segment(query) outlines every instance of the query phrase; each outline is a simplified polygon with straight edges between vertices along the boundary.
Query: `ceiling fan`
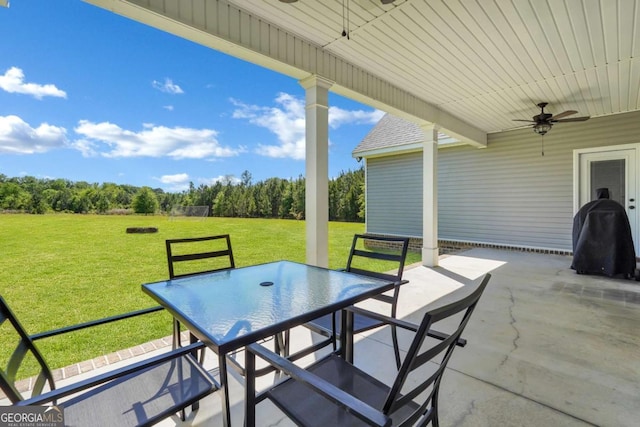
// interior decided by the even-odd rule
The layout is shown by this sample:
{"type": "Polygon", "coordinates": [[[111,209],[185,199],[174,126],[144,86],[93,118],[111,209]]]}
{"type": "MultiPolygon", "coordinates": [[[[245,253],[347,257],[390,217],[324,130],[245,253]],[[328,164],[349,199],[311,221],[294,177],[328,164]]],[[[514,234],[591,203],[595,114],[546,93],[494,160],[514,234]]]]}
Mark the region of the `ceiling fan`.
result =
{"type": "Polygon", "coordinates": [[[544,135],[550,130],[555,123],[568,122],[579,122],[588,120],[591,116],[586,116],[570,118],[564,118],[577,113],[575,110],[568,110],[556,115],[549,113],[545,113],[544,108],[549,104],[546,102],[542,102],[537,104],[537,105],[541,110],[540,114],[532,117],[532,120],[528,120],[514,119],[514,121],[529,122],[534,124],[530,125],[537,134],[544,135]]]}

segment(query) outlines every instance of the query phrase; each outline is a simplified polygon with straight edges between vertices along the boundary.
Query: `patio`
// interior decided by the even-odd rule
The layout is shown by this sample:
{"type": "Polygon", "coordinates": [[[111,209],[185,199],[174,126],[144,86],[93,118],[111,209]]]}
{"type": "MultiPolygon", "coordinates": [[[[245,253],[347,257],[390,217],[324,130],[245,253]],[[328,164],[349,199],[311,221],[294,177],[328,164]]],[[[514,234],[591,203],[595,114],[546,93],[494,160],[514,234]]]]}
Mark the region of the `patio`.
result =
{"type": "MultiPolygon", "coordinates": [[[[569,268],[571,257],[481,248],[476,248],[454,255],[441,257],[440,266],[432,269],[417,265],[408,268],[403,276],[411,281],[401,291],[399,317],[415,321],[424,311],[425,304],[455,292],[490,271],[493,277],[464,334],[469,341],[467,346],[455,352],[445,375],[440,395],[442,426],[578,426],[582,425],[623,426],[637,425],[640,405],[640,364],[635,356],[640,342],[636,327],[640,322],[640,286],[637,282],[579,275],[569,268]]],[[[393,354],[388,331],[381,329],[356,342],[356,364],[367,367],[381,378],[393,373],[393,354]]],[[[160,426],[183,425],[221,425],[219,395],[215,393],[203,401],[200,410],[181,424],[176,416],[166,420],[160,426]]],[[[243,390],[240,376],[232,375],[230,386],[233,422],[237,426],[243,423],[243,390]]],[[[257,419],[267,425],[288,425],[265,402],[258,408],[257,419]]],[[[308,329],[294,330],[294,345],[306,345],[311,338],[308,329]]],[[[271,375],[258,381],[272,381],[271,375]]],[[[211,357],[207,364],[214,370],[211,357]]],[[[401,343],[409,337],[400,335],[401,343]]]]}
{"type": "MultiPolygon", "coordinates": [[[[622,2],[619,13],[601,13],[601,8],[584,8],[584,2],[571,3],[571,14],[562,8],[542,11],[548,19],[539,19],[537,12],[524,1],[525,12],[510,7],[510,13],[468,13],[464,10],[443,21],[463,24],[484,17],[495,25],[460,24],[460,28],[478,28],[467,35],[469,40],[484,40],[481,50],[473,44],[451,43],[433,52],[425,36],[404,41],[404,37],[386,37],[385,31],[393,28],[393,34],[408,34],[405,28],[432,28],[424,22],[435,13],[420,14],[422,2],[397,1],[395,6],[378,7],[353,15],[354,42],[340,36],[339,1],[315,29],[302,19],[314,2],[299,2],[296,6],[258,2],[241,2],[248,10],[236,8],[235,2],[216,1],[220,14],[213,7],[204,12],[204,2],[86,0],[145,23],[292,76],[300,81],[310,98],[324,108],[328,90],[417,121],[425,133],[424,150],[427,166],[436,164],[438,128],[472,146],[487,146],[487,133],[503,137],[501,130],[510,128],[517,111],[535,101],[548,100],[563,108],[576,108],[595,117],[636,110],[638,97],[623,97],[622,108],[614,109],[620,93],[635,93],[638,64],[630,38],[610,36],[604,45],[599,34],[630,34],[631,22],[618,23],[617,16],[631,17],[637,2],[622,2]],[[579,22],[608,23],[596,29],[593,41],[586,25],[573,26],[569,16],[582,16],[579,22]],[[436,59],[455,57],[457,67],[434,67],[436,59]],[[423,24],[413,25],[412,17],[423,16],[423,24]],[[268,44],[262,41],[261,34],[272,34],[268,44]],[[503,37],[499,28],[515,29],[503,37]],[[425,45],[415,49],[413,42],[425,40],[425,45]],[[416,56],[426,63],[413,66],[416,56]],[[384,48],[370,40],[385,40],[384,48]],[[438,83],[440,79],[452,83],[452,87],[438,83]],[[599,78],[608,84],[590,84],[599,78]],[[501,24],[506,16],[510,25],[501,24]]],[[[454,354],[440,394],[442,425],[473,426],[603,425],[636,426],[640,405],[640,364],[637,360],[640,317],[640,285],[636,282],[580,275],[569,269],[571,259],[566,256],[504,251],[483,248],[441,258],[439,268],[412,266],[404,275],[410,282],[400,295],[400,317],[415,320],[428,304],[491,271],[494,276],[464,335],[470,343],[454,354]]],[[[376,331],[356,343],[356,361],[384,378],[393,366],[387,331],[376,331]]],[[[307,122],[317,124],[308,136],[307,158],[316,165],[307,177],[308,182],[324,181],[327,158],[327,119],[315,110],[308,111],[307,122]]],[[[324,265],[323,216],[309,217],[307,262],[324,265]]],[[[204,400],[199,411],[181,425],[220,425],[218,394],[204,400]]],[[[424,171],[424,209],[436,219],[437,179],[424,171]]],[[[437,224],[424,220],[425,264],[437,257],[437,224]]],[[[234,424],[242,425],[243,414],[241,378],[235,377],[231,384],[234,424]]],[[[324,188],[307,190],[307,206],[322,205],[324,188]]],[[[458,29],[441,24],[433,39],[450,41],[458,29]]],[[[263,412],[258,412],[265,425],[287,424],[263,412]]],[[[451,15],[444,2],[435,2],[434,10],[451,15]]],[[[295,333],[297,340],[311,339],[307,329],[295,333]]],[[[180,424],[176,416],[160,425],[180,424]]],[[[524,132],[515,134],[514,140],[525,140],[524,132]]],[[[546,188],[529,181],[528,188],[546,188]]],[[[636,143],[636,139],[614,143],[636,143]]]]}

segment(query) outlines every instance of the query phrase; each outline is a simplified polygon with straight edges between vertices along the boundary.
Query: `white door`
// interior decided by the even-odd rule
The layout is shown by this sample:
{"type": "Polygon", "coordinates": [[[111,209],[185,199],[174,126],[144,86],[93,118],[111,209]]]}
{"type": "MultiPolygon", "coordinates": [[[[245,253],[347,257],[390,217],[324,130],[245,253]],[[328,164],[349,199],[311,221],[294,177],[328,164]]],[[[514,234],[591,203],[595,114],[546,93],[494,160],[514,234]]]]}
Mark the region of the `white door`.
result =
{"type": "Polygon", "coordinates": [[[636,148],[615,149],[610,147],[599,150],[579,153],[579,188],[577,209],[592,200],[596,200],[596,189],[601,188],[609,188],[610,199],[615,200],[625,207],[630,223],[636,254],[640,254],[639,247],[638,224],[638,216],[637,201],[636,148]]]}

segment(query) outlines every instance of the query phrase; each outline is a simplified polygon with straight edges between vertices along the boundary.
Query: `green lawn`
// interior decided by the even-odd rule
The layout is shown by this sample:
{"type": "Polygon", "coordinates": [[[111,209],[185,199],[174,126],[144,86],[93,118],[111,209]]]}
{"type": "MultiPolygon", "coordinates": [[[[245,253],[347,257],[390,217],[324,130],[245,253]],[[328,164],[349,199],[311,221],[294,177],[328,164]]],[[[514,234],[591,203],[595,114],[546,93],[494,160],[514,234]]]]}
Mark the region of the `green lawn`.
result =
{"type": "MultiPolygon", "coordinates": [[[[284,259],[305,262],[305,222],[292,220],[212,218],[201,220],[184,219],[172,220],[162,216],[20,215],[0,215],[0,293],[10,305],[30,334],[41,331],[155,305],[153,301],[140,290],[140,284],[167,279],[167,270],[164,240],[170,238],[190,237],[230,233],[237,267],[284,259]],[[153,234],[126,234],[126,227],[158,227],[160,232],[153,234]]],[[[67,336],[50,338],[38,343],[51,368],[57,368],[168,335],[172,332],[169,314],[161,312],[139,318],[74,333],[67,336]]],[[[344,267],[353,234],[363,232],[365,225],[350,223],[329,223],[329,263],[331,268],[344,267]]],[[[0,359],[13,349],[6,344],[6,336],[0,327],[0,359]]],[[[407,262],[418,262],[419,254],[411,253],[407,262]]]]}

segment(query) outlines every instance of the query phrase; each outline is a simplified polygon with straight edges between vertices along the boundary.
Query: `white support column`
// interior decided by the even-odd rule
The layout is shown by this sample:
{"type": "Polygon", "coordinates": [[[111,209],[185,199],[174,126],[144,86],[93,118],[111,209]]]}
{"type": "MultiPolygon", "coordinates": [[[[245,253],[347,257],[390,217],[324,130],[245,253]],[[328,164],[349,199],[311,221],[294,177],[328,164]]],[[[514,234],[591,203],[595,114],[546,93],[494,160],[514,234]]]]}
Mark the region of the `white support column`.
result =
{"type": "Polygon", "coordinates": [[[425,137],[423,145],[423,232],[422,265],[429,267],[434,267],[438,265],[439,254],[438,241],[438,194],[437,181],[438,177],[437,170],[438,140],[438,126],[431,124],[420,125],[425,137]]]}
{"type": "Polygon", "coordinates": [[[306,238],[306,263],[328,268],[328,126],[328,90],[334,83],[315,75],[298,81],[306,91],[306,178],[305,201],[306,238]]]}

